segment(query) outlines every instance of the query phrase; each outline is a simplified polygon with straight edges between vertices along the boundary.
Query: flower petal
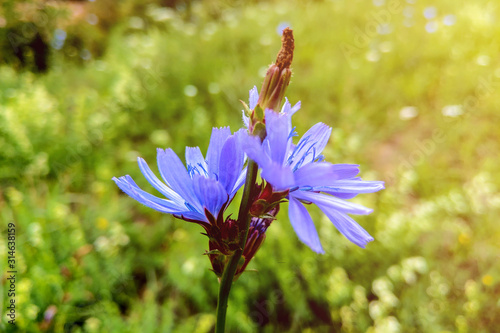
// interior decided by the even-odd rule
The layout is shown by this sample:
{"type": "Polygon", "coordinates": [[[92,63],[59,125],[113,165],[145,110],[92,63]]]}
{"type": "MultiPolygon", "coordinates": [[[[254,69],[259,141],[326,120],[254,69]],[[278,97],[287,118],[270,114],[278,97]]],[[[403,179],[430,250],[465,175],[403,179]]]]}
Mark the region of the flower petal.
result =
{"type": "Polygon", "coordinates": [[[241,147],[239,138],[235,134],[227,139],[222,148],[220,156],[219,169],[219,181],[226,190],[229,195],[232,191],[237,180],[241,173],[243,167],[244,159],[244,153],[241,147]]]}
{"type": "Polygon", "coordinates": [[[351,180],[339,180],[328,184],[324,186],[315,186],[312,191],[320,191],[332,194],[339,193],[371,193],[379,191],[385,188],[383,181],[373,181],[351,180]]]}
{"type": "Polygon", "coordinates": [[[292,108],[291,105],[287,98],[285,96],[285,102],[282,108],[281,112],[284,113],[288,114],[291,116],[299,110],[301,106],[301,102],[300,101],[296,103],[292,108]]]}
{"type": "Polygon", "coordinates": [[[188,172],[192,179],[194,174],[204,175],[204,176],[208,177],[208,167],[206,162],[199,148],[200,147],[186,147],[185,156],[187,167],[188,172]]]}
{"type": "Polygon", "coordinates": [[[359,169],[357,165],[343,164],[333,164],[326,162],[319,162],[315,163],[309,163],[296,170],[294,174],[297,186],[323,186],[336,183],[339,179],[346,178],[351,178],[359,173],[359,169]]]}
{"type": "Polygon", "coordinates": [[[222,128],[213,128],[211,137],[206,157],[206,161],[208,166],[208,171],[210,179],[211,178],[217,179],[219,175],[219,166],[220,156],[221,150],[224,144],[227,139],[231,134],[230,127],[224,127],[222,128]]]}
{"type": "Polygon", "coordinates": [[[288,159],[287,163],[295,170],[308,163],[312,162],[320,156],[328,141],[331,133],[331,128],[323,123],[318,123],[310,128],[299,141],[299,142],[288,159]]]}
{"type": "Polygon", "coordinates": [[[285,101],[282,107],[281,112],[282,113],[286,113],[290,112],[291,109],[291,105],[287,97],[285,97],[285,101]]]}
{"type": "Polygon", "coordinates": [[[295,181],[293,173],[290,167],[284,166],[273,162],[264,168],[263,166],[261,176],[263,178],[271,184],[275,190],[282,191],[287,190],[295,186],[295,181]]]}
{"type": "MultiPolygon", "coordinates": [[[[333,195],[338,198],[343,199],[351,199],[357,196],[359,194],[357,193],[348,193],[332,192],[334,193],[327,191],[329,190],[324,190],[326,191],[322,191],[322,192],[333,195]]],[[[314,188],[313,189],[314,191],[314,188]]]]}
{"type": "Polygon", "coordinates": [[[161,175],[165,182],[198,212],[203,212],[202,208],[197,199],[194,193],[192,180],[188,174],[186,169],[181,161],[171,148],[164,150],[159,148],[157,149],[158,155],[158,167],[161,175]]]}
{"type": "Polygon", "coordinates": [[[256,86],[254,86],[249,92],[249,106],[250,110],[252,110],[256,107],[259,97],[258,91],[256,86]]]}
{"type": "Polygon", "coordinates": [[[304,205],[292,196],[290,196],[289,205],[289,218],[292,225],[297,235],[302,242],[308,246],[314,251],[318,253],[325,253],[321,245],[316,229],[312,220],[304,205]]]}
{"type": "Polygon", "coordinates": [[[177,218],[186,220],[190,222],[195,221],[201,221],[209,223],[208,219],[205,215],[198,212],[190,211],[184,211],[178,213],[172,214],[173,216],[177,218]]]}
{"type": "Polygon", "coordinates": [[[359,172],[359,165],[355,164],[332,164],[333,169],[336,175],[337,175],[337,179],[350,179],[355,177],[359,172]]]}
{"type": "Polygon", "coordinates": [[[288,113],[291,115],[292,115],[298,111],[299,109],[300,111],[301,105],[301,101],[298,101],[290,110],[288,113]]]}
{"type": "Polygon", "coordinates": [[[245,133],[241,137],[241,142],[242,148],[249,158],[255,161],[261,168],[265,168],[270,165],[272,161],[269,156],[265,153],[259,138],[255,136],[245,133]]]}
{"type": "Polygon", "coordinates": [[[148,207],[152,208],[161,212],[170,214],[178,212],[183,210],[183,207],[181,207],[174,202],[159,198],[144,191],[137,186],[137,185],[129,175],[117,178],[115,177],[111,178],[117,185],[121,190],[134,199],[148,207]]]}
{"type": "Polygon", "coordinates": [[[195,193],[203,207],[207,209],[216,218],[222,206],[228,201],[229,197],[226,191],[222,185],[217,181],[213,179],[204,177],[199,175],[195,175],[193,179],[195,193]]]}
{"type": "Polygon", "coordinates": [[[151,170],[145,160],[139,157],[138,156],[138,161],[139,167],[142,173],[148,181],[152,186],[166,197],[172,200],[178,204],[182,205],[185,201],[180,195],[160,181],[156,176],[151,170]]]}
{"type": "MultiPolygon", "coordinates": [[[[248,138],[248,131],[245,129],[241,129],[235,133],[234,136],[235,136],[237,140],[237,144],[241,150],[243,155],[242,167],[244,165],[247,159],[247,155],[245,154],[244,149],[245,142],[248,138]]],[[[237,178],[232,190],[229,192],[231,199],[234,195],[244,183],[246,178],[247,170],[246,166],[245,169],[244,167],[240,172],[238,178],[237,178]]],[[[258,140],[254,141],[258,146],[258,140]]]]}
{"type": "Polygon", "coordinates": [[[246,115],[245,110],[242,110],[242,119],[245,126],[247,129],[249,126],[249,117],[246,115]]]}
{"type": "Polygon", "coordinates": [[[337,211],[335,209],[323,207],[324,208],[320,208],[335,226],[345,237],[355,244],[365,249],[366,244],[374,240],[372,236],[356,222],[351,218],[347,215],[337,211]]]}
{"type": "Polygon", "coordinates": [[[334,209],[345,213],[361,215],[365,215],[370,214],[373,210],[365,207],[361,205],[340,199],[330,195],[313,192],[305,191],[298,190],[293,192],[293,196],[294,196],[298,199],[314,203],[323,210],[323,208],[328,209],[334,209]]]}
{"type": "Polygon", "coordinates": [[[236,181],[234,186],[231,192],[230,193],[229,192],[231,199],[234,195],[244,183],[246,179],[247,168],[245,167],[241,172],[237,180],[236,181]]]}
{"type": "Polygon", "coordinates": [[[271,183],[276,190],[286,190],[291,187],[295,186],[295,182],[292,170],[288,167],[276,162],[272,161],[268,154],[264,150],[258,138],[247,134],[242,137],[242,143],[243,149],[250,159],[254,160],[262,170],[261,177],[271,183]]]}
{"type": "Polygon", "coordinates": [[[263,144],[264,149],[274,162],[283,165],[285,160],[287,149],[292,139],[288,137],[291,131],[291,116],[287,114],[280,114],[270,110],[266,110],[266,126],[267,136],[263,144]]]}

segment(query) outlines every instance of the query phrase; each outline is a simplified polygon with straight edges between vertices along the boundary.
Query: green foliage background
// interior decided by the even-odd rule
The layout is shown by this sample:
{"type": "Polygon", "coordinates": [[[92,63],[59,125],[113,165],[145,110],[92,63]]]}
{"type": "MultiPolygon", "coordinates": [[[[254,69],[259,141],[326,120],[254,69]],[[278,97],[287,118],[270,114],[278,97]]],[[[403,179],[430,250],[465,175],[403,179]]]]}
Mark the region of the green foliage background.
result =
{"type": "MultiPolygon", "coordinates": [[[[300,135],[319,120],[333,127],[332,137],[325,153],[328,162],[361,164],[363,179],[386,180],[386,191],[357,197],[355,201],[375,209],[372,215],[355,219],[376,238],[364,251],[345,240],[319,211],[311,208],[326,254],[318,256],[299,242],[287,220],[286,205],[267,233],[267,239],[246,272],[233,286],[228,315],[230,332],[493,332],[500,324],[500,254],[499,135],[500,35],[498,3],[490,1],[412,0],[334,1],[206,2],[178,2],[174,8],[161,7],[153,2],[125,1],[116,6],[100,0],[83,4],[86,11],[101,19],[97,25],[71,20],[64,3],[59,3],[61,28],[67,31],[67,42],[62,49],[51,51],[49,72],[34,74],[8,59],[10,22],[24,22],[6,2],[0,16],[2,54],[0,66],[0,213],[1,219],[0,262],[5,273],[7,260],[6,227],[13,220],[17,226],[16,329],[6,322],[7,274],[2,274],[2,332],[212,332],[218,283],[203,252],[208,244],[199,227],[147,209],[120,192],[110,178],[130,174],[142,186],[149,189],[135,162],[137,155],[154,164],[156,147],[171,147],[182,157],[184,146],[197,146],[206,151],[212,126],[230,126],[234,131],[242,126],[240,100],[248,100],[248,89],[260,84],[266,68],[279,50],[278,25],[286,20],[295,31],[294,76],[287,95],[292,103],[302,100],[302,110],[293,117],[300,135]],[[78,56],[85,48],[93,55],[86,60],[78,56]]],[[[53,27],[34,22],[48,43],[53,37],[53,27]]]]}

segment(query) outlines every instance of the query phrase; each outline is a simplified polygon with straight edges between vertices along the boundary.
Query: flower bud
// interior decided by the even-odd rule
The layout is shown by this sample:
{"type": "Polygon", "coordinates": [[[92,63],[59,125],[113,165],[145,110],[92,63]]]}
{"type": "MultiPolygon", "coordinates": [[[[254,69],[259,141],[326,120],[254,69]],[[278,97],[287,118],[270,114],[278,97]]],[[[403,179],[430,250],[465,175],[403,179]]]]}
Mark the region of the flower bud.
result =
{"type": "Polygon", "coordinates": [[[271,211],[281,203],[285,198],[288,195],[289,191],[274,192],[271,184],[265,182],[265,185],[257,185],[260,189],[259,195],[255,197],[249,211],[251,216],[258,217],[266,217],[269,213],[271,211]]]}
{"type": "Polygon", "coordinates": [[[258,104],[263,110],[267,109],[271,109],[279,112],[280,105],[290,81],[292,73],[290,67],[293,59],[294,43],[293,33],[291,29],[287,28],[283,30],[282,41],[282,46],[277,56],[276,63],[271,65],[268,70],[264,79],[259,97],[258,104]]]}
{"type": "Polygon", "coordinates": [[[250,224],[248,235],[245,247],[242,255],[245,261],[239,265],[236,272],[235,277],[237,277],[242,273],[243,273],[246,267],[258,250],[264,241],[266,236],[265,233],[267,229],[275,218],[279,210],[279,204],[272,209],[268,213],[266,218],[260,218],[252,217],[250,224]]]}
{"type": "MultiPolygon", "coordinates": [[[[238,235],[239,228],[235,219],[227,218],[225,222],[212,225],[207,232],[209,239],[209,251],[204,253],[209,257],[214,273],[220,278],[224,271],[225,267],[233,254],[239,248],[238,235]]],[[[235,277],[236,278],[243,272],[250,261],[265,240],[265,232],[275,218],[279,210],[279,205],[276,205],[267,211],[265,217],[251,217],[247,240],[243,250],[242,259],[238,265],[235,277]]]]}
{"type": "Polygon", "coordinates": [[[272,64],[268,70],[265,78],[263,84],[259,98],[258,104],[263,109],[271,109],[279,113],[280,104],[284,97],[286,89],[289,84],[291,77],[292,72],[290,68],[286,68],[281,71],[276,64],[272,64]]]}
{"type": "Polygon", "coordinates": [[[282,41],[282,45],[276,59],[276,63],[271,65],[268,70],[264,79],[257,104],[253,110],[248,110],[249,120],[249,133],[259,137],[263,140],[266,136],[265,123],[265,110],[270,109],[278,112],[291,78],[292,74],[290,67],[293,59],[294,43],[293,33],[291,29],[287,28],[283,30],[282,41]]]}
{"type": "Polygon", "coordinates": [[[225,267],[230,257],[239,247],[239,230],[237,221],[228,217],[224,223],[219,219],[216,223],[212,223],[207,229],[206,235],[209,237],[209,250],[204,254],[208,255],[212,265],[212,269],[218,277],[222,276],[225,267]]]}

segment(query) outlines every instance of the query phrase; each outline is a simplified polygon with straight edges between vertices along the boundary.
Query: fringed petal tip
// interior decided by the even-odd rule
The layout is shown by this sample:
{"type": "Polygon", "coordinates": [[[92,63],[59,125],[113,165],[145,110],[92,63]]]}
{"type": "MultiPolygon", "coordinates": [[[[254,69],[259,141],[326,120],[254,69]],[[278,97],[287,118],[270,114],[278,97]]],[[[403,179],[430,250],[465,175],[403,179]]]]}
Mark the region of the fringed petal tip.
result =
{"type": "Polygon", "coordinates": [[[256,86],[254,86],[249,92],[249,106],[250,110],[253,110],[256,106],[258,102],[259,97],[258,92],[258,90],[256,86]]]}
{"type": "Polygon", "coordinates": [[[249,117],[246,115],[244,109],[242,112],[242,117],[243,123],[247,129],[249,126],[249,117]]]}
{"type": "Polygon", "coordinates": [[[358,244],[354,243],[365,250],[367,244],[374,241],[374,238],[372,237],[368,237],[358,244]]]}
{"type": "Polygon", "coordinates": [[[340,232],[350,241],[361,248],[365,248],[367,244],[375,239],[363,228],[355,221],[347,215],[338,211],[331,209],[325,209],[325,207],[320,207],[320,208],[340,232]]]}

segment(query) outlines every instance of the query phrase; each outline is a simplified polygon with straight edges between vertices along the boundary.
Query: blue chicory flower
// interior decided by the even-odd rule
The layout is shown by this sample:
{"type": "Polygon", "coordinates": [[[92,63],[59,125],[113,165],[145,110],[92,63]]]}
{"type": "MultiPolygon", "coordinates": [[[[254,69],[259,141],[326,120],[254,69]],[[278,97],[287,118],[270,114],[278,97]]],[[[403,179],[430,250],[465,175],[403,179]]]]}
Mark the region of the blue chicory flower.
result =
{"type": "MultiPolygon", "coordinates": [[[[300,240],[317,253],[324,253],[314,224],[304,205],[310,203],[316,204],[326,215],[341,233],[353,243],[364,248],[373,238],[347,214],[370,214],[372,210],[351,202],[343,200],[352,198],[361,193],[375,192],[384,188],[384,181],[364,181],[355,176],[359,173],[359,166],[352,164],[332,164],[324,161],[321,154],[327,143],[331,133],[331,128],[322,123],[318,123],[308,130],[295,146],[291,140],[295,133],[292,128],[291,119],[292,114],[298,110],[300,103],[293,107],[286,101],[280,114],[267,109],[265,115],[267,136],[261,144],[257,138],[246,135],[244,149],[248,156],[256,162],[262,170],[261,177],[271,184],[275,191],[288,191],[290,221],[300,240]]],[[[250,101],[252,104],[252,91],[250,101]]]]}
{"type": "Polygon", "coordinates": [[[179,218],[204,224],[217,219],[218,215],[223,212],[245,180],[246,172],[244,168],[245,157],[241,144],[241,140],[244,130],[239,131],[232,135],[229,127],[213,129],[205,160],[198,147],[186,147],[185,156],[187,169],[172,149],[157,149],[157,158],[158,166],[163,182],[153,173],[143,158],[138,158],[139,168],[150,184],[163,195],[166,199],[155,196],[141,189],[129,175],[113,179],[120,189],[134,199],[147,206],[161,212],[171,214],[179,218]]]}

